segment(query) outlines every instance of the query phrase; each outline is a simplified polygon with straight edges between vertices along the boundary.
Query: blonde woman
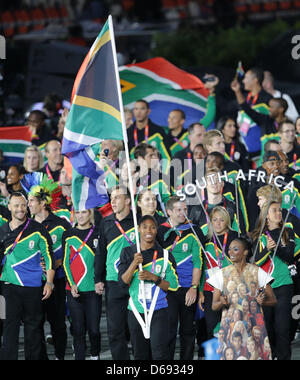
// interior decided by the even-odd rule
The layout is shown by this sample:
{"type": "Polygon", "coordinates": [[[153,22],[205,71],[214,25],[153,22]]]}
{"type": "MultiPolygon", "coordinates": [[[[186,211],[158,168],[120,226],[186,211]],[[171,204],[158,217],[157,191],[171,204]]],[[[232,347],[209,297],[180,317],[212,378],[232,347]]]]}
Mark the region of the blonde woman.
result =
{"type": "Polygon", "coordinates": [[[93,223],[93,214],[92,210],[75,211],[76,223],[74,228],[64,232],[62,242],[64,257],[64,268],[67,279],[67,302],[72,320],[75,360],[85,360],[86,348],[85,340],[86,334],[86,325],[91,346],[91,360],[99,360],[101,344],[100,323],[102,308],[102,295],[96,294],[95,289],[94,272],[95,254],[98,246],[99,238],[98,230],[93,223]]]}
{"type": "Polygon", "coordinates": [[[40,150],[37,146],[33,145],[32,145],[25,150],[25,154],[24,158],[23,165],[26,171],[29,173],[40,170],[44,165],[44,159],[42,154],[40,150]]]}
{"type": "Polygon", "coordinates": [[[211,308],[213,295],[213,288],[207,283],[206,274],[209,276],[219,269],[221,269],[231,264],[231,263],[227,255],[228,253],[228,248],[231,242],[238,236],[238,232],[231,230],[231,220],[228,212],[224,207],[218,206],[211,211],[210,216],[211,223],[208,228],[208,240],[205,245],[206,255],[207,257],[205,270],[202,273],[202,278],[201,282],[205,282],[203,290],[204,298],[204,308],[200,298],[199,303],[199,307],[205,310],[205,316],[209,338],[213,338],[213,332],[221,317],[220,313],[212,312],[211,308]]]}

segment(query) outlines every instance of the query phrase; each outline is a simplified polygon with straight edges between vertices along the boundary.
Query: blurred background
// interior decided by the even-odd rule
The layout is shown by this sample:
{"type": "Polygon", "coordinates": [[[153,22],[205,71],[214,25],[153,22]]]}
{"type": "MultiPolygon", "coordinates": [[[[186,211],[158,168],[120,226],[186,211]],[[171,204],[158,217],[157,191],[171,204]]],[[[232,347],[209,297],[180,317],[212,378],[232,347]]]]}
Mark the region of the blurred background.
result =
{"type": "MultiPolygon", "coordinates": [[[[200,77],[207,73],[219,75],[220,81],[217,95],[228,100],[234,97],[229,85],[234,76],[238,62],[242,61],[245,71],[253,66],[259,66],[271,72],[275,79],[275,88],[287,93],[292,97],[299,111],[300,109],[300,78],[299,61],[293,59],[291,53],[293,48],[292,37],[300,34],[300,0],[148,0],[1,0],[0,9],[0,34],[6,37],[6,59],[0,61],[0,126],[23,125],[26,114],[35,102],[44,102],[46,96],[50,107],[58,108],[68,104],[76,74],[85,56],[109,14],[113,16],[118,54],[119,65],[143,61],[150,58],[160,56],[165,58],[175,65],[200,77]]],[[[222,108],[222,100],[217,105],[222,108]]],[[[222,114],[222,109],[218,109],[218,113],[222,114]]]]}

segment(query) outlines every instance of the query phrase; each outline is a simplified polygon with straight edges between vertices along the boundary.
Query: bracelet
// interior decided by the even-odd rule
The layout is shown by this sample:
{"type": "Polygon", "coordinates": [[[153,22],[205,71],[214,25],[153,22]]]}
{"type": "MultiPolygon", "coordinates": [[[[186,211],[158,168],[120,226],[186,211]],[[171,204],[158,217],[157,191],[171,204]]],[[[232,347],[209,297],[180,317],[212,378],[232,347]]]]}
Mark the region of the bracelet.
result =
{"type": "Polygon", "coordinates": [[[159,286],[161,284],[162,280],[161,276],[160,278],[159,276],[158,279],[154,282],[156,286],[159,286]]]}
{"type": "Polygon", "coordinates": [[[54,288],[54,283],[46,282],[46,284],[50,286],[53,291],[54,288]]]}
{"type": "Polygon", "coordinates": [[[196,290],[198,287],[198,285],[194,284],[193,285],[192,283],[191,288],[196,290]]]}

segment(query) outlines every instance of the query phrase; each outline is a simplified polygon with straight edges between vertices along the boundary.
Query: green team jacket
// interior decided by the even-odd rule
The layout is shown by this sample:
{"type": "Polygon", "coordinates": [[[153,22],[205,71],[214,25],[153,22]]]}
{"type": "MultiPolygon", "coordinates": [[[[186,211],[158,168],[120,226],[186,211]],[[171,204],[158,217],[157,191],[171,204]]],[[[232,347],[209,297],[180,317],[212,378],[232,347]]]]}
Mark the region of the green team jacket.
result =
{"type": "Polygon", "coordinates": [[[90,228],[86,230],[80,230],[76,228],[73,228],[63,233],[62,244],[64,255],[63,264],[67,279],[67,285],[66,289],[69,291],[72,285],[77,285],[79,292],[84,292],[95,291],[94,271],[95,253],[98,246],[99,238],[99,234],[97,229],[95,229],[78,255],[75,254],[86,238],[90,230],[90,228]],[[74,255],[76,259],[73,259],[74,255]]]}
{"type": "Polygon", "coordinates": [[[95,260],[95,283],[109,281],[118,281],[118,268],[120,260],[120,256],[122,249],[136,243],[135,242],[136,236],[132,214],[131,213],[125,218],[119,222],[122,229],[127,237],[126,239],[117,227],[116,222],[115,215],[111,215],[103,219],[100,226],[100,238],[95,260]],[[131,243],[127,240],[129,239],[131,243]]]}
{"type": "Polygon", "coordinates": [[[41,259],[44,260],[46,271],[54,269],[54,258],[52,248],[52,243],[51,238],[45,227],[33,220],[31,220],[28,226],[24,231],[19,241],[12,252],[10,253],[10,249],[25,226],[27,221],[11,232],[8,222],[0,228],[0,234],[1,238],[0,245],[0,251],[1,257],[5,256],[5,263],[0,280],[12,284],[27,287],[38,287],[42,286],[42,281],[43,271],[41,265],[41,259]]]}
{"type": "MultiPolygon", "coordinates": [[[[153,273],[161,278],[162,274],[164,261],[163,249],[156,243],[153,248],[142,252],[144,262],[143,263],[143,270],[151,272],[153,267],[153,273]],[[155,263],[153,260],[155,250],[159,253],[155,263]]],[[[135,306],[139,313],[144,313],[140,289],[140,284],[141,282],[138,277],[139,272],[138,268],[134,273],[129,289],[129,293],[135,306]]],[[[176,270],[176,264],[173,257],[170,253],[168,256],[168,261],[164,279],[169,283],[169,291],[177,291],[179,286],[176,270]]],[[[119,281],[124,284],[122,280],[122,276],[132,263],[134,255],[137,250],[136,246],[123,248],[121,255],[119,269],[119,281]]],[[[149,296],[146,296],[147,309],[149,310],[157,286],[152,281],[145,281],[145,287],[149,290],[145,293],[149,296]]],[[[158,310],[163,308],[167,308],[168,304],[165,292],[161,288],[159,291],[157,301],[154,310],[158,310]]],[[[127,308],[132,311],[130,303],[127,308]]]]}
{"type": "MultiPolygon", "coordinates": [[[[268,273],[274,278],[274,282],[271,284],[272,288],[277,288],[284,285],[292,285],[293,281],[291,277],[289,269],[289,265],[293,264],[295,260],[294,257],[295,247],[294,232],[289,228],[287,228],[289,235],[289,243],[287,247],[280,245],[278,250],[273,260],[273,256],[274,252],[272,249],[271,251],[267,249],[267,235],[264,233],[260,236],[258,252],[255,258],[256,264],[268,273]]],[[[271,236],[276,243],[279,236],[278,229],[275,234],[273,231],[270,232],[271,236]]],[[[257,243],[254,244],[255,248],[257,243]]]]}

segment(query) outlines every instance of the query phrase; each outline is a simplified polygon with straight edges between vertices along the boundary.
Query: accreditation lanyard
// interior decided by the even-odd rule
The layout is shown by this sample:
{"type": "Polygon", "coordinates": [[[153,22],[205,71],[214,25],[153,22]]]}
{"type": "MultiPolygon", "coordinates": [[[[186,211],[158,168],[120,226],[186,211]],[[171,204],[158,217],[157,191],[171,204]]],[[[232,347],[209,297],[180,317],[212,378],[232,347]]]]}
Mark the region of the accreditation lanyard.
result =
{"type": "Polygon", "coordinates": [[[126,234],[123,228],[119,222],[117,221],[115,221],[115,223],[117,227],[123,236],[132,247],[134,244],[131,240],[126,234]]]}
{"type": "Polygon", "coordinates": [[[23,234],[28,227],[30,223],[31,219],[28,219],[25,225],[21,231],[18,235],[16,239],[11,247],[5,256],[3,263],[3,265],[4,265],[8,255],[10,255],[13,251],[20,240],[23,234]]]}
{"type": "Polygon", "coordinates": [[[156,263],[158,253],[157,249],[154,253],[152,262],[152,266],[151,273],[154,273],[154,271],[156,263]]]}
{"type": "Polygon", "coordinates": [[[180,141],[177,137],[173,137],[174,141],[180,145],[184,150],[185,148],[185,147],[184,143],[180,141]]]}
{"type": "Polygon", "coordinates": [[[293,155],[293,169],[296,170],[297,156],[297,155],[295,152],[293,155]]]}
{"type": "MultiPolygon", "coordinates": [[[[258,94],[256,94],[253,98],[252,103],[252,105],[253,107],[256,103],[258,99],[258,94]]],[[[247,103],[249,104],[251,100],[252,96],[252,92],[250,92],[247,97],[247,103]]]]}
{"type": "Polygon", "coordinates": [[[73,223],[74,215],[74,208],[71,197],[70,196],[66,196],[67,202],[67,204],[68,206],[73,205],[71,206],[70,215],[70,219],[71,223],[73,223]]]}
{"type": "Polygon", "coordinates": [[[207,225],[209,225],[210,221],[208,214],[208,201],[207,203],[204,199],[205,204],[206,216],[205,214],[206,217],[207,225]]]}
{"type": "Polygon", "coordinates": [[[221,260],[223,261],[225,257],[226,248],[228,239],[228,232],[227,232],[224,237],[224,240],[222,248],[222,254],[221,259],[220,261],[220,257],[219,253],[216,238],[214,234],[213,233],[213,238],[214,242],[215,250],[218,261],[218,265],[221,270],[222,266],[221,260]]]}
{"type": "Polygon", "coordinates": [[[213,238],[215,251],[218,262],[218,266],[221,270],[222,269],[222,265],[220,257],[218,248],[216,239],[215,234],[213,234],[213,238]]]}
{"type": "MultiPolygon", "coordinates": [[[[145,137],[144,139],[148,144],[149,140],[149,125],[146,125],[145,130],[145,137]]],[[[138,140],[138,136],[137,127],[135,127],[134,132],[134,136],[135,146],[137,146],[139,144],[138,140]]]]}
{"type": "Polygon", "coordinates": [[[176,245],[180,239],[182,234],[182,231],[179,231],[179,236],[178,234],[172,245],[169,251],[169,253],[172,253],[175,248],[176,245]]]}
{"type": "Polygon", "coordinates": [[[46,166],[46,172],[48,176],[48,178],[54,180],[49,168],[48,163],[46,166]]]}
{"type": "Polygon", "coordinates": [[[95,228],[95,226],[92,226],[83,242],[82,243],[79,248],[76,252],[75,254],[70,261],[70,266],[72,263],[80,253],[82,249],[83,249],[93,232],[95,228]]]}
{"type": "Polygon", "coordinates": [[[192,155],[189,151],[187,154],[188,160],[188,164],[189,170],[192,170],[192,155]]]}
{"type": "Polygon", "coordinates": [[[267,229],[266,232],[266,236],[271,239],[274,240],[271,235],[269,231],[267,229]]]}
{"type": "Polygon", "coordinates": [[[234,159],[235,148],[235,144],[234,141],[231,145],[230,154],[230,158],[232,162],[234,159]]]}
{"type": "Polygon", "coordinates": [[[116,160],[110,165],[107,164],[106,166],[107,170],[106,175],[107,176],[110,171],[113,175],[114,174],[113,170],[116,166],[119,160],[118,159],[116,160]]]}
{"type": "Polygon", "coordinates": [[[224,260],[226,249],[228,238],[228,232],[227,232],[224,237],[224,240],[222,250],[222,261],[224,260]]]}

